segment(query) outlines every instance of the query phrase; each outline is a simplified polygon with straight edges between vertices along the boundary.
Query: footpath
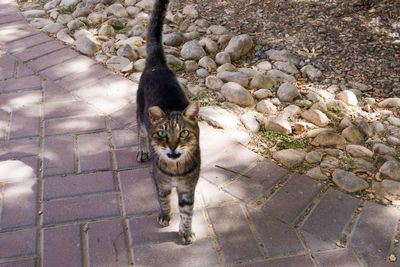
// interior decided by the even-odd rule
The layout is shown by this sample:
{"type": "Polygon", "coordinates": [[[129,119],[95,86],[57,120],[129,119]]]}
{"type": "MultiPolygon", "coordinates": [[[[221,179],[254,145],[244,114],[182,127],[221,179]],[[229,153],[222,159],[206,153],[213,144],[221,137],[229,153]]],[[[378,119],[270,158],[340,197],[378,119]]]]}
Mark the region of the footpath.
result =
{"type": "Polygon", "coordinates": [[[197,189],[193,227],[198,240],[186,247],[180,243],[177,235],[179,218],[176,195],[172,196],[174,211],[174,221],[169,227],[161,228],[156,221],[158,206],[157,199],[150,175],[150,165],[136,162],[137,140],[136,108],[135,103],[137,84],[116,74],[89,58],[78,53],[30,26],[12,0],[0,0],[0,266],[203,266],[372,266],[396,266],[400,259],[398,226],[400,211],[393,207],[380,205],[359,199],[328,187],[310,178],[287,170],[248,150],[222,133],[201,122],[202,171],[197,189]]]}

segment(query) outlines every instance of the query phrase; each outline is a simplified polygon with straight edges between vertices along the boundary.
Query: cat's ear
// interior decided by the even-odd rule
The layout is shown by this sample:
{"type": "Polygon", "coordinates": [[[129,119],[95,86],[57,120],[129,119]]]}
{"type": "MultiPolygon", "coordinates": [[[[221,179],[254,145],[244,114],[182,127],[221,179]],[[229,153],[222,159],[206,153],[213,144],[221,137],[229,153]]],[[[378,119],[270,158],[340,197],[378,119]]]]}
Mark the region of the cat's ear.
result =
{"type": "Polygon", "coordinates": [[[193,120],[197,120],[197,119],[199,112],[200,106],[198,102],[191,102],[186,108],[183,112],[183,116],[189,118],[193,120]]]}
{"type": "Polygon", "coordinates": [[[153,106],[149,107],[148,111],[151,122],[153,122],[162,118],[166,116],[166,115],[162,109],[158,106],[153,106]]]}

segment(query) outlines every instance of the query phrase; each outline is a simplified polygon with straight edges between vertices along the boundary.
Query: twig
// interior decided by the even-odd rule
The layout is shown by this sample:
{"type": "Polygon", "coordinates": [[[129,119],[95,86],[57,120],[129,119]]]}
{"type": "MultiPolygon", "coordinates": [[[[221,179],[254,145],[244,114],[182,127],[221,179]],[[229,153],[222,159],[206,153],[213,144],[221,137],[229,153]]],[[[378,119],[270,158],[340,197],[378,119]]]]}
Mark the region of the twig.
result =
{"type": "Polygon", "coordinates": [[[234,171],[218,165],[215,165],[215,167],[222,169],[226,171],[232,172],[233,173],[238,174],[242,176],[250,179],[252,177],[243,174],[239,172],[234,171]]]}

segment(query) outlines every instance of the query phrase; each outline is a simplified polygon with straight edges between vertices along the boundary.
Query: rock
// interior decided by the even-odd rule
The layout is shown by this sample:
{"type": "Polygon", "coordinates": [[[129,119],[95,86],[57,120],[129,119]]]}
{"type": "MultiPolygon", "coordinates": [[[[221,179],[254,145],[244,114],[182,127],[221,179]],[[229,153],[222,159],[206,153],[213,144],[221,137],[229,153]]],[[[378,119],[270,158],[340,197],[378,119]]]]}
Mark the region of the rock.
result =
{"type": "Polygon", "coordinates": [[[113,56],[105,63],[109,66],[118,71],[124,72],[131,71],[133,67],[133,65],[128,58],[120,56],[113,56]]]}
{"type": "Polygon", "coordinates": [[[262,101],[258,102],[255,108],[258,112],[265,114],[272,115],[277,113],[277,109],[275,105],[273,104],[272,104],[270,100],[260,100],[262,101]]]}
{"type": "Polygon", "coordinates": [[[391,124],[397,127],[400,127],[400,119],[392,116],[391,116],[387,118],[387,121],[391,124]]]}
{"type": "Polygon", "coordinates": [[[247,146],[250,141],[251,141],[251,137],[250,136],[247,132],[236,129],[233,129],[227,133],[236,141],[245,146],[247,146]]]}
{"type": "Polygon", "coordinates": [[[296,132],[304,132],[304,131],[316,128],[317,126],[311,123],[301,121],[297,121],[296,123],[295,121],[293,126],[296,132]]]}
{"type": "Polygon", "coordinates": [[[215,62],[208,56],[203,56],[199,61],[199,65],[211,72],[212,71],[216,70],[217,66],[215,62]]]}
{"type": "Polygon", "coordinates": [[[375,165],[369,161],[368,161],[363,158],[356,158],[352,160],[351,167],[354,169],[360,169],[367,170],[371,172],[375,172],[376,170],[375,165]]]}
{"type": "Polygon", "coordinates": [[[249,77],[253,78],[257,75],[261,75],[262,73],[254,69],[250,68],[238,68],[238,71],[244,73],[249,77]]]}
{"type": "Polygon", "coordinates": [[[325,157],[320,164],[320,168],[325,169],[331,169],[336,168],[340,166],[340,162],[336,157],[332,156],[328,155],[330,156],[325,156],[325,157]]]}
{"type": "Polygon", "coordinates": [[[364,136],[368,137],[372,137],[373,135],[373,131],[371,126],[370,125],[364,118],[360,117],[354,120],[354,122],[355,124],[364,136]]]}
{"type": "Polygon", "coordinates": [[[317,128],[319,129],[314,129],[307,132],[307,137],[312,138],[313,138],[322,133],[335,132],[335,129],[331,128],[317,128]]]}
{"type": "Polygon", "coordinates": [[[347,118],[343,118],[339,124],[339,128],[344,129],[351,126],[354,126],[352,122],[347,118]]]}
{"type": "Polygon", "coordinates": [[[119,3],[114,3],[116,4],[113,4],[106,9],[106,12],[110,15],[112,15],[116,17],[128,17],[128,13],[125,8],[124,6],[119,3]]]}
{"type": "Polygon", "coordinates": [[[78,0],[61,0],[60,6],[63,7],[69,7],[74,6],[80,1],[78,0]]]}
{"type": "Polygon", "coordinates": [[[300,60],[289,52],[285,50],[278,50],[273,49],[266,51],[267,56],[272,60],[275,61],[283,61],[290,62],[295,65],[297,66],[300,62],[300,60]]]}
{"type": "Polygon", "coordinates": [[[193,72],[197,70],[199,66],[198,65],[196,61],[192,60],[189,60],[185,61],[185,68],[186,72],[193,72]]]}
{"type": "Polygon", "coordinates": [[[74,31],[79,29],[83,27],[84,26],[86,25],[81,21],[81,20],[77,18],[77,19],[72,20],[67,23],[67,26],[70,31],[74,31]]]}
{"type": "Polygon", "coordinates": [[[324,113],[325,113],[329,110],[328,109],[326,105],[323,101],[319,101],[321,102],[318,102],[314,104],[309,108],[311,109],[315,109],[319,110],[324,113]]]}
{"type": "Polygon", "coordinates": [[[201,47],[197,41],[188,41],[190,42],[186,42],[182,47],[180,55],[185,59],[198,59],[203,57],[207,54],[206,53],[202,47],[201,47]]]}
{"type": "Polygon", "coordinates": [[[206,121],[210,124],[216,127],[225,129],[236,128],[238,127],[239,121],[236,116],[235,116],[224,109],[221,108],[216,106],[207,106],[205,107],[201,107],[199,113],[200,118],[201,118],[206,121]]]}
{"type": "Polygon", "coordinates": [[[234,82],[229,82],[225,84],[221,87],[221,92],[226,99],[230,102],[242,106],[250,106],[254,104],[254,100],[251,94],[244,88],[239,84],[234,82]]]}
{"type": "Polygon", "coordinates": [[[164,35],[163,38],[163,42],[165,45],[172,46],[178,46],[182,44],[184,40],[182,35],[178,33],[174,32],[173,33],[169,33],[164,35]]]}
{"type": "Polygon", "coordinates": [[[187,89],[190,95],[190,96],[194,96],[198,95],[199,92],[204,89],[204,88],[198,85],[199,84],[188,83],[187,85],[187,89]]]}
{"type": "Polygon", "coordinates": [[[268,89],[272,89],[275,84],[274,80],[266,76],[261,74],[258,74],[254,76],[250,83],[250,88],[256,88],[258,89],[263,88],[268,89]]]}
{"type": "Polygon", "coordinates": [[[199,15],[198,11],[196,9],[193,5],[188,5],[186,6],[185,6],[182,12],[183,12],[183,14],[191,18],[197,18],[199,15]]]}
{"type": "Polygon", "coordinates": [[[373,131],[377,134],[382,134],[385,130],[385,128],[383,124],[379,121],[374,121],[372,124],[373,131]]]}
{"type": "Polygon", "coordinates": [[[254,91],[254,96],[258,99],[256,100],[261,100],[272,96],[272,92],[268,89],[260,89],[255,92],[254,91]]]}
{"type": "Polygon", "coordinates": [[[279,151],[273,153],[273,158],[285,166],[289,168],[292,168],[301,164],[305,158],[306,152],[305,152],[301,150],[291,149],[288,149],[279,151]]]}
{"type": "Polygon", "coordinates": [[[240,72],[222,71],[217,74],[217,76],[218,78],[225,82],[234,82],[239,84],[242,86],[247,87],[248,85],[248,78],[246,74],[240,72]]]}
{"type": "Polygon", "coordinates": [[[53,34],[57,33],[57,32],[63,28],[62,24],[56,23],[51,23],[42,28],[42,30],[48,33],[53,34]]]}
{"type": "Polygon", "coordinates": [[[357,106],[358,102],[356,95],[351,91],[349,90],[345,90],[336,95],[336,98],[342,101],[348,105],[353,106],[357,106]]]}
{"type": "Polygon", "coordinates": [[[211,38],[205,37],[206,38],[202,38],[199,42],[200,45],[205,48],[206,51],[210,54],[215,54],[218,50],[218,44],[213,40],[211,38]]]}
{"type": "Polygon", "coordinates": [[[28,11],[23,11],[22,13],[24,17],[28,19],[37,18],[45,17],[46,13],[44,10],[26,10],[28,11]]]}
{"type": "Polygon", "coordinates": [[[299,114],[301,111],[301,110],[298,106],[294,105],[288,105],[288,106],[284,108],[281,114],[282,117],[287,117],[285,118],[299,114]]]}
{"type": "Polygon", "coordinates": [[[353,126],[348,126],[350,127],[345,128],[342,132],[343,137],[350,143],[355,144],[363,144],[364,142],[364,138],[360,131],[359,131],[357,127],[353,126]]]}
{"type": "Polygon", "coordinates": [[[386,138],[388,143],[393,146],[399,146],[400,144],[400,139],[394,136],[387,136],[387,138],[386,138]]]}
{"type": "Polygon", "coordinates": [[[221,88],[224,84],[220,79],[213,75],[212,76],[208,76],[206,79],[206,85],[209,89],[216,90],[220,90],[221,88]]]}
{"type": "Polygon", "coordinates": [[[299,73],[299,72],[295,65],[290,62],[278,61],[274,63],[274,65],[277,69],[282,71],[291,75],[295,75],[299,73]]]}
{"type": "Polygon", "coordinates": [[[74,43],[74,47],[79,51],[84,54],[89,56],[93,56],[100,48],[100,46],[95,42],[89,38],[84,36],[75,41],[74,43]]]}
{"type": "Polygon", "coordinates": [[[210,25],[212,26],[208,27],[207,32],[208,35],[223,35],[229,33],[229,30],[225,27],[221,25],[210,25]]]}
{"type": "Polygon", "coordinates": [[[127,58],[131,61],[135,61],[138,57],[138,56],[134,50],[131,45],[127,44],[125,44],[117,50],[117,55],[123,57],[127,58]]]}
{"type": "Polygon", "coordinates": [[[319,151],[312,151],[308,153],[307,152],[305,159],[307,162],[311,164],[320,163],[322,159],[322,153],[319,151]]]}
{"type": "Polygon", "coordinates": [[[155,0],[143,0],[139,2],[136,5],[136,6],[145,10],[150,10],[148,11],[152,10],[152,9],[154,5],[155,0]]]}
{"type": "Polygon", "coordinates": [[[216,63],[221,65],[227,63],[231,63],[231,59],[229,53],[225,52],[220,52],[216,54],[216,63]]]}
{"type": "Polygon", "coordinates": [[[94,13],[89,14],[87,18],[89,24],[93,26],[94,25],[100,24],[106,17],[104,13],[96,12],[92,12],[94,13]]]}
{"type": "Polygon", "coordinates": [[[324,147],[329,146],[343,145],[346,144],[346,141],[344,137],[338,134],[329,132],[324,132],[317,135],[317,136],[314,140],[314,142],[324,147]]]}
{"type": "Polygon", "coordinates": [[[217,68],[217,71],[218,73],[224,71],[236,72],[237,70],[235,66],[230,63],[226,63],[217,68]]]}
{"type": "Polygon", "coordinates": [[[358,145],[347,145],[346,147],[346,151],[352,155],[354,157],[363,157],[372,158],[373,156],[373,152],[370,150],[362,146],[358,145]]]}
{"type": "Polygon", "coordinates": [[[301,68],[301,73],[305,76],[306,76],[311,80],[313,81],[322,76],[322,72],[313,66],[311,65],[307,65],[301,68]]]}
{"type": "Polygon", "coordinates": [[[66,43],[71,44],[73,44],[75,40],[68,34],[68,29],[63,29],[59,31],[56,36],[58,40],[59,40],[66,43]]]}
{"type": "Polygon", "coordinates": [[[291,134],[292,132],[291,126],[289,122],[283,118],[279,117],[268,117],[264,124],[264,129],[267,131],[274,131],[283,133],[287,134],[291,134]]]}
{"type": "Polygon", "coordinates": [[[391,161],[387,161],[380,167],[379,172],[380,172],[387,177],[393,180],[400,181],[400,162],[396,160],[389,160],[391,161]]]}
{"type": "Polygon", "coordinates": [[[93,10],[87,7],[79,7],[77,8],[76,8],[72,15],[72,16],[76,18],[79,17],[85,17],[89,15],[92,11],[93,10]]]}
{"type": "Polygon", "coordinates": [[[71,15],[67,14],[60,14],[57,18],[56,22],[61,24],[64,25],[65,25],[72,20],[73,20],[73,17],[71,15]]]}
{"type": "Polygon", "coordinates": [[[293,85],[289,83],[284,83],[278,88],[277,93],[279,100],[286,102],[292,102],[296,97],[300,96],[300,94],[296,86],[293,85]]]}
{"type": "Polygon", "coordinates": [[[391,180],[389,179],[384,179],[381,184],[385,192],[391,195],[396,196],[400,196],[400,182],[391,180]]]}
{"type": "Polygon", "coordinates": [[[140,59],[135,62],[133,64],[134,69],[139,72],[143,72],[145,68],[145,66],[146,60],[144,59],[140,59]]]}
{"type": "Polygon", "coordinates": [[[98,31],[98,34],[99,36],[103,36],[107,37],[115,35],[115,31],[113,27],[110,25],[102,25],[98,31]]]}
{"type": "Polygon", "coordinates": [[[201,68],[197,70],[196,71],[197,76],[204,78],[205,77],[209,76],[210,74],[206,69],[202,68],[201,68]]]}
{"type": "Polygon", "coordinates": [[[43,18],[35,18],[30,21],[30,23],[31,25],[36,28],[40,28],[40,29],[44,27],[49,24],[54,23],[51,20],[43,18]]]}
{"type": "MultiPolygon", "coordinates": [[[[116,45],[118,47],[122,46],[126,44],[128,44],[132,46],[133,48],[143,46],[141,45],[145,42],[144,41],[142,37],[134,36],[135,37],[126,38],[128,39],[123,39],[117,42],[116,45]]],[[[168,52],[166,51],[165,51],[166,53],[168,52]]]]}
{"type": "Polygon", "coordinates": [[[307,171],[306,174],[308,176],[315,179],[325,180],[329,179],[329,177],[322,173],[320,167],[318,166],[316,167],[315,167],[307,171]]]}
{"type": "Polygon", "coordinates": [[[351,193],[363,190],[369,187],[368,183],[364,180],[349,172],[339,169],[335,169],[333,173],[332,174],[333,180],[338,187],[346,191],[351,193]]]}
{"type": "Polygon", "coordinates": [[[48,2],[44,5],[44,9],[46,10],[53,9],[59,4],[60,0],[53,0],[48,2]]]}
{"type": "Polygon", "coordinates": [[[268,61],[263,61],[259,63],[256,66],[260,71],[265,72],[266,72],[272,69],[272,66],[270,62],[268,61]]]}
{"type": "Polygon", "coordinates": [[[374,144],[372,149],[375,155],[389,155],[394,156],[396,155],[396,151],[395,149],[384,144],[378,143],[376,144],[374,144]]]}
{"type": "Polygon", "coordinates": [[[400,98],[388,98],[384,100],[379,103],[378,104],[379,107],[385,108],[389,108],[400,107],[400,98]]]}
{"type": "Polygon", "coordinates": [[[296,79],[294,77],[283,72],[278,70],[272,69],[267,72],[267,76],[275,80],[284,83],[282,82],[287,82],[292,83],[296,82],[296,79]]]}
{"type": "Polygon", "coordinates": [[[309,109],[311,110],[307,110],[302,113],[301,116],[308,121],[321,127],[323,127],[327,126],[330,122],[329,118],[322,112],[319,110],[313,109],[309,109]]]}
{"type": "Polygon", "coordinates": [[[225,52],[229,53],[232,60],[236,60],[240,59],[240,57],[246,54],[251,50],[253,46],[253,42],[251,38],[248,34],[241,34],[243,35],[236,36],[231,39],[225,49],[225,52]]]}
{"type": "Polygon", "coordinates": [[[243,124],[246,128],[248,130],[252,132],[258,132],[260,128],[260,126],[257,120],[256,119],[256,113],[251,111],[249,111],[240,116],[240,119],[243,124]]]}

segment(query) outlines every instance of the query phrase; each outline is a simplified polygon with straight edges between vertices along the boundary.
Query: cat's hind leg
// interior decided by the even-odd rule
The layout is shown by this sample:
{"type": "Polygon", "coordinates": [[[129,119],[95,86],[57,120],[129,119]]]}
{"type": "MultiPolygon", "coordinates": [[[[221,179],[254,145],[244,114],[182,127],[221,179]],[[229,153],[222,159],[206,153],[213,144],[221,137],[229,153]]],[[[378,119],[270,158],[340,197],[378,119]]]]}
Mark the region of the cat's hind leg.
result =
{"type": "Polygon", "coordinates": [[[150,153],[148,135],[147,130],[143,124],[144,123],[139,123],[139,133],[138,135],[139,147],[137,155],[137,161],[142,162],[148,161],[150,158],[150,153]]]}

